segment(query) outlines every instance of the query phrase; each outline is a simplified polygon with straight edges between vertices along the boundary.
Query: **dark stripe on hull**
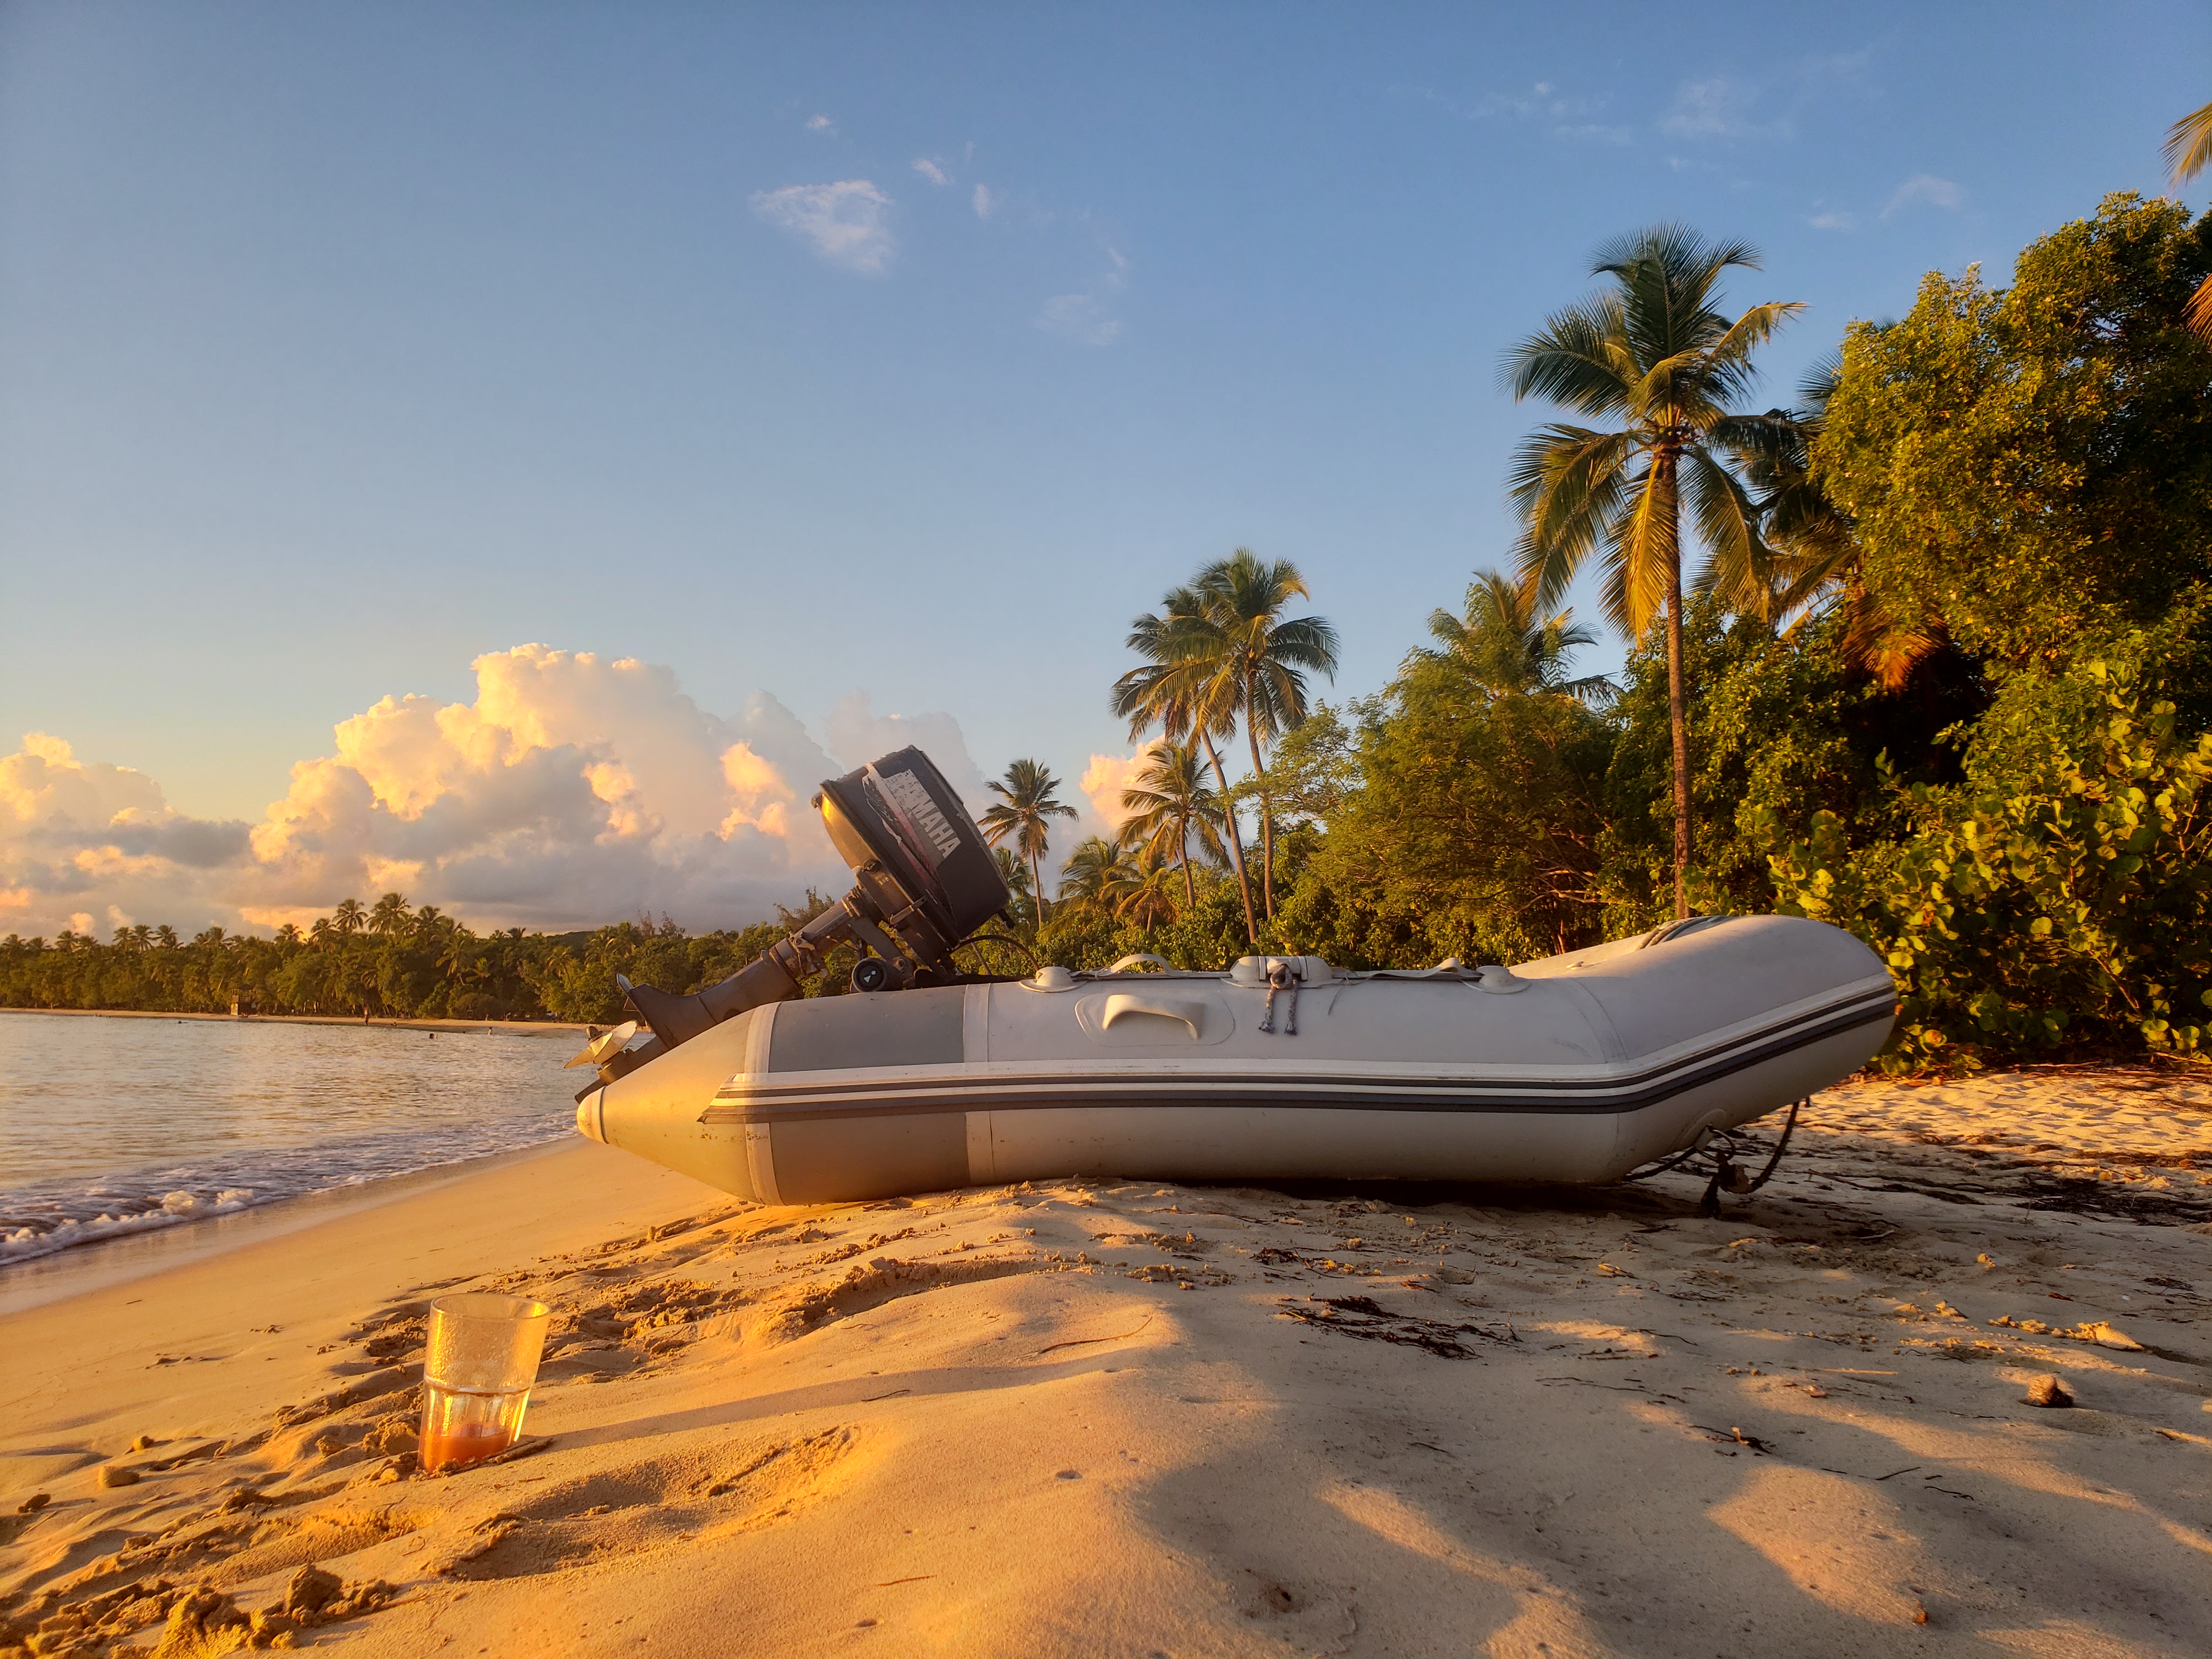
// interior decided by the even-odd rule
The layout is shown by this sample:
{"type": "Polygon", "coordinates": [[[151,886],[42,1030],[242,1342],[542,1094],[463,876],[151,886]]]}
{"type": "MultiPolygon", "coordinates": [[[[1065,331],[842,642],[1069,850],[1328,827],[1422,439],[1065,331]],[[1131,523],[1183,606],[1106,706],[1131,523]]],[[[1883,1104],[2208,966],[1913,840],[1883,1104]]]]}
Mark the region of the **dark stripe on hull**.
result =
{"type": "Polygon", "coordinates": [[[1263,1072],[1131,1077],[1070,1072],[1064,1079],[957,1075],[805,1085],[745,1082],[726,1085],[697,1121],[707,1125],[837,1120],[950,1111],[1060,1109],[1080,1106],[1270,1107],[1466,1113],[1534,1112],[1564,1115],[1620,1115],[1643,1109],[1692,1089],[1837,1036],[1894,1020],[1894,992],[1887,988],[1839,1007],[1814,1011],[1787,1024],[1614,1079],[1528,1079],[1486,1083],[1443,1079],[1321,1079],[1263,1072]]]}

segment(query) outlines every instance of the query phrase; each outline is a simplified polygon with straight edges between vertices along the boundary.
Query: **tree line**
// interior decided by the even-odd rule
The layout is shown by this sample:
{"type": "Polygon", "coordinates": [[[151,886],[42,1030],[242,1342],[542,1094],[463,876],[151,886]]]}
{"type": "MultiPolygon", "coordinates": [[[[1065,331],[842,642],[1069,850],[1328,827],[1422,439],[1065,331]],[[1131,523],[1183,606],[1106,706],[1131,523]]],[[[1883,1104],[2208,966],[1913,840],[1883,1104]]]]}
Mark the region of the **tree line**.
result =
{"type": "MultiPolygon", "coordinates": [[[[2008,287],[1930,273],[1905,318],[1856,325],[1786,408],[1749,404],[1758,353],[1798,311],[1786,301],[1728,309],[1722,283],[1758,265],[1752,248],[1662,225],[1597,251],[1595,293],[1563,307],[1504,356],[1510,389],[1558,409],[1515,452],[1506,480],[1521,532],[1372,696],[1322,701],[1340,646],[1295,564],[1241,548],[1205,567],[1130,624],[1131,665],[1106,696],[1144,749],[1119,829],[1051,862],[1054,830],[1076,816],[1043,761],[1016,760],[979,816],[1014,896],[1006,917],[962,952],[972,968],[1015,973],[1042,960],[1095,968],[1134,952],[1209,969],[1250,951],[1312,952],[1352,968],[1530,958],[1636,932],[1690,911],[1809,914],[1857,932],[1889,963],[1905,1011],[1886,1066],[1949,1065],[2083,1046],[2199,1054],[2212,1040],[2212,227],[2171,201],[2118,195],[2022,250],[2008,287]],[[1632,643],[1617,679],[1576,672],[1595,634],[1560,602],[1570,581],[1595,568],[1607,617],[1632,643]]],[[[612,1019],[615,972],[679,991],[720,979],[823,903],[739,929],[690,937],[663,918],[569,934],[487,934],[393,895],[268,939],[142,929],[0,944],[0,1000],[15,1006],[222,1007],[243,994],[267,1011],[612,1019]]],[[[2212,160],[2211,105],[2201,140],[2176,165],[2212,160]]],[[[809,994],[844,989],[841,957],[809,994]]]]}

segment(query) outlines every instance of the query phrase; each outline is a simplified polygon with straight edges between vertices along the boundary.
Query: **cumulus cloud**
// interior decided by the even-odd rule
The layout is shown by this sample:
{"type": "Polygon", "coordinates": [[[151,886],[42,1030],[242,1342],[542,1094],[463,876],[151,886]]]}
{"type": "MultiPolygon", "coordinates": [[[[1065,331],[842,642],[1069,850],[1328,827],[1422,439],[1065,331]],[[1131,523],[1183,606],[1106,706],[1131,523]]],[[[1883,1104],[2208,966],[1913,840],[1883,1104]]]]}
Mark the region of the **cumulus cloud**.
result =
{"type": "Polygon", "coordinates": [[[933,185],[945,186],[951,184],[951,179],[937,160],[930,158],[915,158],[911,164],[915,171],[933,185]]]}
{"type": "Polygon", "coordinates": [[[1910,205],[1922,202],[1943,210],[1956,210],[1963,200],[1963,191],[1956,183],[1935,175],[1922,173],[1907,179],[1893,192],[1883,212],[1885,218],[1910,205]]]}
{"type": "Polygon", "coordinates": [[[1121,803],[1122,792],[1133,786],[1146,763],[1148,750],[1127,755],[1093,753],[1078,783],[1091,808],[1082,821],[1086,832],[1112,836],[1132,814],[1121,803]]]}
{"type": "Polygon", "coordinates": [[[817,113],[807,118],[804,125],[807,131],[835,134],[836,131],[835,121],[825,113],[817,113]]]}
{"type": "Polygon", "coordinates": [[[836,887],[845,877],[809,801],[819,781],[911,742],[927,749],[972,805],[982,785],[957,723],[949,714],[876,714],[859,693],[837,705],[819,744],[795,714],[763,691],[728,717],[702,710],[665,667],[531,645],[477,659],[474,702],[390,696],[335,727],[332,753],[295,764],[286,792],[254,825],[193,819],[172,811],[154,781],[130,769],[79,761],[65,741],[36,733],[0,763],[0,931],[31,933],[147,921],[195,930],[210,923],[272,927],[325,912],[340,899],[399,890],[480,926],[573,927],[664,909],[696,927],[754,921],[810,885],[836,887]]]}
{"type": "Polygon", "coordinates": [[[70,743],[48,734],[31,733],[17,753],[0,758],[0,929],[30,933],[66,926],[87,932],[104,915],[109,927],[126,925],[141,914],[159,914],[172,893],[184,896],[195,915],[206,908],[217,873],[246,855],[247,827],[244,823],[198,820],[173,811],[155,781],[133,769],[78,760],[70,743]]]}
{"type": "Polygon", "coordinates": [[[854,691],[836,704],[824,724],[829,749],[838,757],[842,770],[850,770],[902,746],[921,747],[962,798],[973,817],[989,804],[981,773],[970,756],[958,722],[948,713],[927,713],[913,715],[876,715],[866,693],[854,691]]]}
{"type": "Polygon", "coordinates": [[[979,183],[975,186],[971,199],[973,210],[979,219],[988,220],[999,206],[998,199],[987,185],[979,183]]]}
{"type": "Polygon", "coordinates": [[[872,275],[883,274],[895,244],[886,220],[892,200],[868,180],[858,179],[815,185],[796,185],[757,193],[749,199],[755,212],[809,245],[821,258],[844,268],[872,275]]]}
{"type": "Polygon", "coordinates": [[[1047,331],[1087,344],[1103,346],[1109,343],[1120,334],[1121,322],[1112,313],[1113,300],[1127,289],[1129,261],[1110,247],[1106,250],[1112,266],[1083,290],[1048,299],[1040,311],[1036,325],[1047,331]]]}

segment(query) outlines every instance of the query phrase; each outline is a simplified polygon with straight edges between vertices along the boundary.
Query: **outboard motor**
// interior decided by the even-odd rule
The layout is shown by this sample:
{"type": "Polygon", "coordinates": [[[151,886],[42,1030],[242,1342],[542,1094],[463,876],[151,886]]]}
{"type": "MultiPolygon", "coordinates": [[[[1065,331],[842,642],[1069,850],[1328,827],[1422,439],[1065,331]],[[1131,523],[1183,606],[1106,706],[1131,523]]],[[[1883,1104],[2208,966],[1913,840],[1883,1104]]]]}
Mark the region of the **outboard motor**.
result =
{"type": "Polygon", "coordinates": [[[627,1009],[652,1030],[653,1040],[628,1050],[636,1020],[605,1034],[569,1063],[596,1063],[600,1084],[611,1082],[716,1025],[759,1006],[801,996],[801,981],[823,971],[824,952],[839,944],[856,944],[863,951],[851,973],[854,989],[870,992],[963,982],[969,979],[951,959],[954,949],[1006,907],[1011,896],[988,843],[955,791],[922,750],[908,746],[823,785],[814,800],[835,848],[856,874],[856,884],[838,903],[770,948],[738,974],[701,992],[680,996],[618,978],[627,1009]]]}

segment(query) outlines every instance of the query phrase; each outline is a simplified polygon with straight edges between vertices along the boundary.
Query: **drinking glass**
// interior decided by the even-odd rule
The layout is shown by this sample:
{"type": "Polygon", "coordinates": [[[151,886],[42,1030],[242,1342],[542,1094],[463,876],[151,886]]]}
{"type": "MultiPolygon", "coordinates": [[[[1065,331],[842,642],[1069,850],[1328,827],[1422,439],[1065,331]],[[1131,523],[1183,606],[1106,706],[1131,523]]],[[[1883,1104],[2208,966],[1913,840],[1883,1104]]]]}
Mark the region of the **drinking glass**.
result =
{"type": "Polygon", "coordinates": [[[550,1327],[550,1308],[531,1298],[489,1293],[467,1293],[433,1300],[427,1342],[420,1465],[426,1472],[465,1466],[505,1451],[517,1439],[550,1327]]]}

